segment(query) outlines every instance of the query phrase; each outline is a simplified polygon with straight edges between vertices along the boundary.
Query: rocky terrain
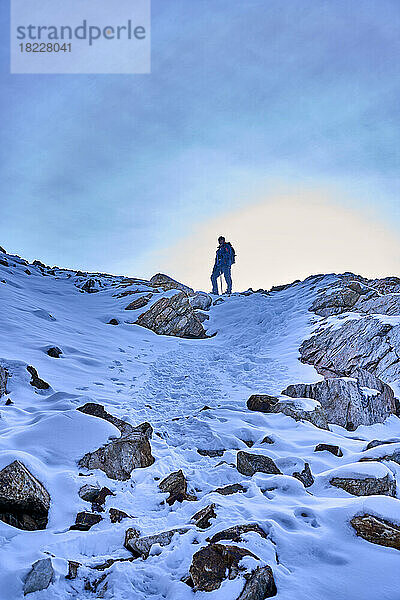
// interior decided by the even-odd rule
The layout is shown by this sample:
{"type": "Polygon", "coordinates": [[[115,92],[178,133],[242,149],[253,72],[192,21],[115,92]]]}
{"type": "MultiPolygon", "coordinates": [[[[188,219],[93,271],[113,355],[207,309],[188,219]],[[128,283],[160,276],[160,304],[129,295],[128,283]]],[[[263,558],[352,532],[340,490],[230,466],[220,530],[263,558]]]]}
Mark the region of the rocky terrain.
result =
{"type": "Polygon", "coordinates": [[[273,597],[283,600],[395,599],[398,594],[398,567],[400,544],[399,478],[400,472],[400,278],[370,280],[350,273],[311,276],[302,282],[219,298],[192,289],[161,273],[148,280],[62,269],[8,254],[0,247],[0,600],[48,599],[257,600],[273,597]]]}

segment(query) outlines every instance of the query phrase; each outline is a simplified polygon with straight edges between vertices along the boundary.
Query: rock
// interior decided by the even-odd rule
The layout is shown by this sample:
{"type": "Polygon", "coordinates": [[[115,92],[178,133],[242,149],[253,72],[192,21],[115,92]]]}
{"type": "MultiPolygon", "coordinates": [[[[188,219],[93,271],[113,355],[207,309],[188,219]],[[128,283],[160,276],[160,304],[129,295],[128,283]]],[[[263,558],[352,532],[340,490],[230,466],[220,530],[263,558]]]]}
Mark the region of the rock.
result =
{"type": "Polygon", "coordinates": [[[273,444],[275,443],[274,439],[269,436],[265,436],[261,442],[262,443],[273,444]]]}
{"type": "Polygon", "coordinates": [[[235,483],[237,484],[232,484],[217,488],[214,492],[225,496],[230,495],[237,493],[243,493],[247,491],[247,488],[241,484],[239,483],[235,483]]]}
{"type": "Polygon", "coordinates": [[[47,349],[47,354],[51,357],[55,358],[59,358],[62,353],[62,351],[59,347],[55,346],[47,349]]]}
{"type": "Polygon", "coordinates": [[[177,528],[171,530],[162,532],[151,536],[139,537],[133,536],[126,540],[125,547],[132,552],[135,557],[147,558],[151,550],[151,548],[155,543],[163,547],[170,544],[175,534],[179,534],[181,535],[187,532],[190,528],[177,528]]]}
{"type": "Polygon", "coordinates": [[[74,530],[87,531],[94,525],[101,521],[102,517],[99,514],[82,511],[77,514],[75,524],[70,527],[70,530],[74,530]]]}
{"type": "Polygon", "coordinates": [[[366,447],[365,450],[369,450],[378,446],[388,444],[395,443],[399,443],[400,439],[398,438],[390,438],[392,439],[382,441],[380,440],[376,440],[376,439],[369,442],[366,447]]]}
{"type": "Polygon", "coordinates": [[[219,588],[221,584],[226,578],[233,579],[239,574],[239,562],[246,556],[250,556],[257,559],[255,555],[246,549],[235,546],[227,546],[220,544],[210,544],[201,549],[193,555],[192,562],[189,571],[194,586],[197,591],[212,591],[219,588]]]}
{"type": "Polygon", "coordinates": [[[117,319],[113,318],[109,320],[107,324],[114,325],[114,326],[119,325],[119,321],[117,319]]]}
{"type": "Polygon", "coordinates": [[[31,374],[31,378],[30,383],[32,386],[42,390],[49,389],[50,385],[39,377],[37,371],[33,366],[29,365],[28,367],[27,365],[27,371],[31,374]]]}
{"type": "Polygon", "coordinates": [[[210,519],[216,518],[215,505],[214,503],[208,505],[194,514],[191,520],[193,522],[201,529],[208,529],[211,525],[210,519]]]}
{"type": "Polygon", "coordinates": [[[120,523],[123,519],[128,518],[132,518],[132,516],[127,514],[125,512],[115,508],[110,508],[109,511],[111,523],[120,523]]]}
{"type": "Polygon", "coordinates": [[[328,451],[329,452],[338,457],[342,457],[343,453],[339,446],[330,444],[320,443],[315,447],[314,452],[328,451]]]}
{"type": "Polygon", "coordinates": [[[6,369],[4,367],[0,366],[0,398],[5,394],[7,393],[7,387],[8,373],[6,369]]]}
{"type": "Polygon", "coordinates": [[[367,462],[376,461],[380,462],[385,461],[391,461],[396,463],[400,465],[400,447],[396,447],[392,452],[388,451],[390,449],[381,448],[382,453],[380,454],[376,453],[372,453],[368,456],[362,457],[359,462],[367,462]]]}
{"type": "Polygon", "coordinates": [[[136,426],[131,425],[131,424],[116,417],[105,411],[104,406],[96,403],[86,403],[86,404],[76,409],[80,411],[80,412],[103,419],[111,423],[120,430],[121,434],[125,435],[136,432],[144,434],[150,440],[152,436],[153,430],[150,424],[146,422],[136,426]]]}
{"type": "Polygon", "coordinates": [[[209,320],[209,315],[205,313],[198,310],[196,310],[196,314],[200,322],[202,323],[205,321],[209,320]]]}
{"type": "Polygon", "coordinates": [[[65,578],[68,579],[72,580],[76,578],[77,576],[79,566],[81,566],[79,562],[70,560],[68,560],[68,573],[65,578]]]}
{"type": "Polygon", "coordinates": [[[352,377],[354,372],[360,368],[387,382],[393,381],[400,378],[400,362],[398,356],[398,349],[400,345],[400,325],[390,325],[372,317],[368,316],[364,318],[345,321],[341,327],[328,327],[303,342],[300,348],[301,362],[314,365],[317,371],[326,377],[352,377]]]}
{"type": "Polygon", "coordinates": [[[1,258],[0,261],[0,265],[7,267],[9,266],[9,264],[7,260],[3,258],[1,258]]]}
{"type": "Polygon", "coordinates": [[[211,307],[212,303],[212,299],[208,294],[200,292],[198,292],[193,296],[191,297],[189,301],[192,308],[207,311],[211,307]]]}
{"type": "Polygon", "coordinates": [[[247,407],[249,410],[267,413],[281,413],[291,417],[297,421],[301,420],[305,420],[310,422],[316,426],[323,429],[329,429],[329,428],[326,416],[324,412],[319,406],[315,406],[313,410],[306,410],[304,406],[300,401],[294,402],[284,399],[285,398],[280,399],[276,397],[265,394],[257,394],[250,396],[247,402],[247,407]]]}
{"type": "Polygon", "coordinates": [[[213,306],[216,306],[223,303],[225,300],[222,298],[217,298],[217,299],[213,301],[213,306]]]}
{"type": "Polygon", "coordinates": [[[0,247],[0,252],[6,254],[6,250],[1,246],[0,247]]]}
{"type": "Polygon", "coordinates": [[[0,471],[0,519],[9,524],[20,529],[29,530],[45,529],[47,524],[49,507],[50,507],[50,496],[45,488],[30,472],[22,462],[18,461],[14,461],[0,471]]]}
{"type": "Polygon", "coordinates": [[[91,293],[95,293],[99,291],[97,288],[97,281],[93,279],[88,279],[81,288],[84,292],[91,293]]]}
{"type": "Polygon", "coordinates": [[[330,293],[323,293],[317,297],[317,298],[313,303],[310,310],[323,317],[339,314],[348,311],[350,311],[360,297],[360,293],[347,287],[338,288],[330,293]]]}
{"type": "Polygon", "coordinates": [[[310,468],[309,463],[306,462],[302,471],[300,472],[295,472],[291,475],[303,483],[304,487],[310,487],[314,482],[314,478],[311,472],[310,468]]]}
{"type": "Polygon", "coordinates": [[[251,476],[258,472],[273,474],[282,474],[280,470],[277,467],[272,459],[265,455],[253,454],[243,451],[239,451],[237,454],[237,470],[244,475],[251,476]]]}
{"type": "Polygon", "coordinates": [[[7,406],[14,404],[12,400],[9,398],[8,398],[5,403],[6,407],[7,406]]]}
{"type": "Polygon", "coordinates": [[[165,493],[169,493],[169,497],[167,499],[167,503],[171,506],[176,501],[181,502],[184,500],[197,500],[194,496],[187,494],[187,482],[182,470],[180,470],[170,474],[160,482],[159,486],[158,486],[161,491],[165,493]]]}
{"type": "Polygon", "coordinates": [[[88,453],[78,462],[79,466],[91,469],[99,469],[105,472],[111,479],[123,481],[129,479],[133,469],[147,467],[154,463],[154,458],[151,453],[151,447],[147,436],[137,430],[125,436],[114,440],[93,452],[88,453]]]}
{"type": "Polygon", "coordinates": [[[334,477],[330,480],[330,484],[336,487],[338,487],[355,496],[365,496],[378,494],[396,497],[396,481],[388,474],[381,478],[373,477],[342,477],[344,478],[334,477]]]}
{"type": "Polygon", "coordinates": [[[261,536],[262,538],[267,539],[267,535],[263,529],[256,523],[252,523],[248,524],[237,525],[221,531],[215,534],[210,538],[206,539],[211,543],[217,543],[221,541],[226,541],[241,542],[243,535],[250,532],[254,532],[261,536]]]}
{"type": "Polygon", "coordinates": [[[277,594],[277,590],[271,566],[267,565],[263,567],[258,567],[248,576],[246,576],[246,582],[242,591],[237,600],[263,600],[274,596],[277,594]]]}
{"type": "Polygon", "coordinates": [[[85,484],[85,485],[81,487],[78,493],[81,499],[88,502],[94,502],[97,497],[98,496],[101,489],[99,486],[97,486],[89,484],[85,484]]]}
{"type": "Polygon", "coordinates": [[[30,270],[29,269],[25,269],[24,271],[27,275],[31,275],[32,274],[30,270]]]}
{"type": "Polygon", "coordinates": [[[204,449],[197,449],[197,451],[200,455],[204,456],[213,457],[222,457],[225,451],[224,449],[208,449],[210,450],[204,449]]]}
{"type": "Polygon", "coordinates": [[[353,374],[357,375],[357,380],[338,378],[332,378],[312,384],[301,384],[291,385],[282,392],[288,396],[298,398],[311,398],[320,403],[329,422],[339,425],[352,431],[360,425],[371,425],[378,422],[382,422],[391,414],[395,412],[396,408],[393,392],[390,387],[378,379],[373,375],[362,370],[358,370],[353,374]]]}
{"type": "Polygon", "coordinates": [[[278,397],[272,396],[265,394],[252,394],[247,401],[247,407],[249,410],[267,413],[273,412],[273,407],[278,403],[278,397]]]}
{"type": "Polygon", "coordinates": [[[187,338],[192,338],[201,339],[206,337],[205,330],[194,309],[190,306],[188,297],[184,292],[180,292],[171,297],[164,297],[153,303],[149,310],[141,314],[136,321],[137,324],[151,330],[160,335],[166,335],[187,338]]]}
{"type": "Polygon", "coordinates": [[[183,284],[164,274],[159,273],[150,278],[150,284],[155,287],[161,287],[165,291],[172,289],[176,289],[180,290],[184,292],[188,295],[193,295],[194,291],[193,289],[183,284]]]}
{"type": "Polygon", "coordinates": [[[48,588],[54,577],[54,572],[51,558],[47,558],[45,559],[41,559],[35,562],[32,567],[25,580],[23,590],[25,595],[48,588]]]}
{"type": "Polygon", "coordinates": [[[351,524],[356,531],[357,535],[369,542],[383,546],[390,547],[400,550],[400,527],[387,520],[368,514],[363,514],[365,515],[356,516],[351,519],[351,524]]]}
{"type": "Polygon", "coordinates": [[[145,295],[138,298],[130,303],[125,309],[126,310],[136,310],[142,308],[148,304],[154,294],[150,293],[145,295]]]}
{"type": "Polygon", "coordinates": [[[110,495],[114,496],[115,495],[110,489],[106,487],[102,487],[97,495],[92,502],[92,511],[95,511],[100,512],[104,511],[104,506],[106,498],[110,495]]]}
{"type": "Polygon", "coordinates": [[[355,304],[354,309],[355,311],[363,313],[371,314],[400,315],[400,296],[398,294],[388,294],[368,299],[362,298],[355,304]]]}

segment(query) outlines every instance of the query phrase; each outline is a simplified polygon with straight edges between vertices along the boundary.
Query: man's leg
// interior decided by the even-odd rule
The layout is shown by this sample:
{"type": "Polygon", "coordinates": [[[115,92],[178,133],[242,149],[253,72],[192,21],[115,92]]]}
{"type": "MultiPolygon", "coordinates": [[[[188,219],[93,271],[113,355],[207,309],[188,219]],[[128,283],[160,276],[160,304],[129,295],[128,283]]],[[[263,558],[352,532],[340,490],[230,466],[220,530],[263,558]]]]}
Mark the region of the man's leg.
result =
{"type": "Polygon", "coordinates": [[[228,265],[224,267],[224,275],[227,286],[227,290],[226,292],[227,294],[231,294],[232,290],[232,284],[231,271],[231,267],[232,266],[228,265]]]}
{"type": "Polygon", "coordinates": [[[214,267],[214,268],[211,275],[212,289],[212,293],[218,295],[219,292],[218,291],[217,280],[220,274],[220,270],[218,267],[214,267]]]}

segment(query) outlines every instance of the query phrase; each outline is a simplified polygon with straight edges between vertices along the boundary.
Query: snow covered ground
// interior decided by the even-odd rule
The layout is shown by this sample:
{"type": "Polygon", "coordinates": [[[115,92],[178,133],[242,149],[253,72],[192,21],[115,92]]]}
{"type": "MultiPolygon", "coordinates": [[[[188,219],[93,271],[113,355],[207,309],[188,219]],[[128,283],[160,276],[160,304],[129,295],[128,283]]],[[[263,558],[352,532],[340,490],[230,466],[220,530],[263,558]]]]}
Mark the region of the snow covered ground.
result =
{"type": "MultiPolygon", "coordinates": [[[[400,420],[393,415],[383,424],[359,427],[354,433],[333,425],[329,432],[281,414],[264,414],[247,410],[245,401],[254,393],[279,394],[288,384],[321,380],[314,368],[300,363],[298,348],[320,319],[308,311],[318,289],[333,279],[330,275],[317,284],[312,279],[270,294],[234,295],[211,309],[207,330],[218,335],[202,341],[160,336],[131,323],[144,310],[124,311],[132,296],[116,297],[121,290],[147,289],[144,283],[121,288],[122,277],[101,277],[103,287],[96,293],[82,293],[75,284],[81,280],[72,272],[58,271],[45,277],[37,267],[20,263],[17,257],[8,257],[10,266],[0,266],[0,364],[10,367],[9,393],[0,400],[0,469],[19,458],[46,487],[52,499],[47,529],[25,532],[0,521],[0,600],[16,600],[23,597],[23,581],[35,559],[52,556],[57,578],[47,589],[30,595],[33,600],[96,598],[100,595],[84,589],[84,578],[94,579],[102,574],[89,568],[110,558],[127,558],[131,555],[123,546],[125,530],[134,526],[144,535],[189,525],[193,514],[213,501],[217,516],[208,530],[198,530],[193,524],[187,533],[175,536],[170,546],[154,546],[149,558],[115,563],[108,571],[105,598],[119,600],[205,600],[235,600],[243,587],[244,579],[225,580],[216,592],[195,592],[181,580],[188,572],[192,556],[215,532],[240,523],[258,523],[268,535],[268,540],[250,531],[239,545],[246,547],[273,569],[279,600],[395,600],[400,597],[399,551],[373,544],[358,537],[348,521],[355,515],[369,512],[400,523],[399,499],[383,496],[356,497],[328,483],[330,473],[340,467],[348,474],[367,469],[400,476],[398,464],[356,464],[369,439],[400,438],[400,420]],[[151,444],[155,462],[151,467],[134,470],[130,480],[123,482],[108,479],[100,470],[86,477],[76,463],[86,452],[94,450],[120,432],[110,423],[75,410],[87,402],[102,403],[108,412],[135,425],[148,420],[155,429],[151,444]],[[103,520],[86,532],[69,530],[78,511],[91,509],[77,494],[83,483],[97,483],[108,486],[116,495],[107,498],[103,520]],[[270,456],[284,475],[240,475],[235,466],[238,449],[270,456]],[[197,500],[167,505],[158,480],[181,468],[197,500]],[[33,365],[51,388],[40,392],[30,385],[26,365],[33,365]],[[316,482],[306,489],[291,473],[302,470],[305,461],[309,463],[316,482]],[[248,490],[225,497],[212,491],[220,486],[241,482],[248,490]],[[337,457],[328,452],[313,452],[318,442],[339,445],[344,457],[337,457]],[[134,516],[112,525],[108,516],[110,506],[134,516]],[[65,580],[69,559],[82,563],[77,580],[65,580]],[[198,454],[197,449],[224,450],[224,455],[212,458],[198,454]],[[59,346],[63,353],[58,360],[47,355],[48,346],[59,346]],[[120,320],[118,327],[107,324],[111,317],[120,320]],[[275,443],[261,443],[268,434],[275,443]],[[5,398],[14,402],[6,407],[5,398]]],[[[256,565],[256,560],[247,557],[243,564],[256,565]]]]}

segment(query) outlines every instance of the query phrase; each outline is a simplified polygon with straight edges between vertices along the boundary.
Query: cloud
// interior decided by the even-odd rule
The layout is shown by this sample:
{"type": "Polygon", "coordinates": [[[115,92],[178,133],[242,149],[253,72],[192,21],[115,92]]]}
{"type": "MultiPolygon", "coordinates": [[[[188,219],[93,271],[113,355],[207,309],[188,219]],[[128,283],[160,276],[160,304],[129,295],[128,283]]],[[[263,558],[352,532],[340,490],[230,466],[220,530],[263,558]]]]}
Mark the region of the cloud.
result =
{"type": "Polygon", "coordinates": [[[237,253],[237,263],[232,267],[235,290],[267,288],[274,284],[286,283],[298,278],[302,279],[311,274],[350,271],[371,277],[379,277],[397,274],[400,262],[400,237],[377,219],[341,205],[334,200],[328,192],[303,190],[296,193],[274,196],[221,217],[211,219],[200,224],[194,229],[192,234],[160,254],[157,259],[163,271],[199,289],[210,290],[209,278],[218,236],[222,234],[233,244],[237,253]]]}

